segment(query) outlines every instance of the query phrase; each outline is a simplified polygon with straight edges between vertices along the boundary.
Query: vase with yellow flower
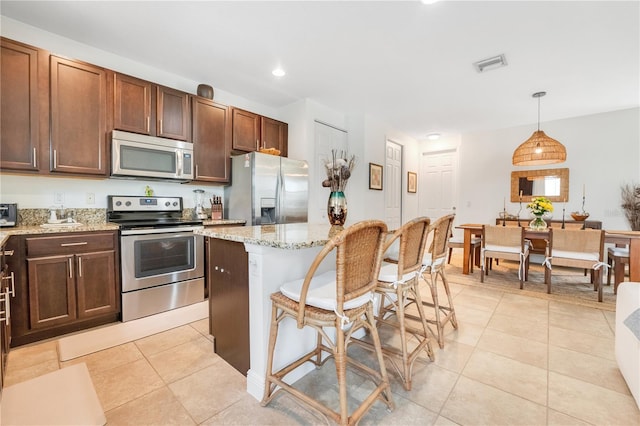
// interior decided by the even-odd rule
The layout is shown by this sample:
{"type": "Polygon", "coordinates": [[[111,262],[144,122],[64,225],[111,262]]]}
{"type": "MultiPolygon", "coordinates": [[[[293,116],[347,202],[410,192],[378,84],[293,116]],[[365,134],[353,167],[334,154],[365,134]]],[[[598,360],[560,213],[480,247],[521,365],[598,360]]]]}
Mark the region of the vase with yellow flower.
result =
{"type": "Polygon", "coordinates": [[[547,224],[544,219],[544,216],[553,212],[553,206],[549,199],[545,197],[537,196],[539,197],[533,197],[531,201],[527,206],[534,218],[529,224],[529,228],[533,230],[547,230],[547,224]]]}

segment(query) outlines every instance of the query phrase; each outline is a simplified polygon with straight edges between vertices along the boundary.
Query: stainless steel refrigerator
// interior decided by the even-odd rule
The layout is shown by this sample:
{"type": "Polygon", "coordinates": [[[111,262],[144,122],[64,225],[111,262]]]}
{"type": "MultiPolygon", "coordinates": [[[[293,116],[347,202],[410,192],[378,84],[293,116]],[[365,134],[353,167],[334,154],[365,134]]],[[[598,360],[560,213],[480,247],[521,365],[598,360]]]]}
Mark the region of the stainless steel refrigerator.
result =
{"type": "Polygon", "coordinates": [[[258,225],[306,222],[308,217],[308,165],[306,161],[292,159],[256,152],[232,156],[232,164],[231,185],[226,187],[224,193],[225,203],[225,217],[231,219],[244,219],[247,225],[258,225]]]}

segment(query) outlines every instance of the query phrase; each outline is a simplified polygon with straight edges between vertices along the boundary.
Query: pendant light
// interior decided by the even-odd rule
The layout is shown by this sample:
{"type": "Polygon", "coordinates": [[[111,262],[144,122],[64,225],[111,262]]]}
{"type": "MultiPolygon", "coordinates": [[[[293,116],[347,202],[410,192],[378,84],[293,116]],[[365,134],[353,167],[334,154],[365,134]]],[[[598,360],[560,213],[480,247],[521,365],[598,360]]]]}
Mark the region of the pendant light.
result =
{"type": "Polygon", "coordinates": [[[531,96],[538,99],[538,129],[533,133],[531,137],[521,144],[513,153],[512,164],[516,166],[541,165],[559,163],[566,161],[566,148],[558,141],[546,135],[540,128],[540,98],[546,95],[546,92],[536,92],[531,96]]]}

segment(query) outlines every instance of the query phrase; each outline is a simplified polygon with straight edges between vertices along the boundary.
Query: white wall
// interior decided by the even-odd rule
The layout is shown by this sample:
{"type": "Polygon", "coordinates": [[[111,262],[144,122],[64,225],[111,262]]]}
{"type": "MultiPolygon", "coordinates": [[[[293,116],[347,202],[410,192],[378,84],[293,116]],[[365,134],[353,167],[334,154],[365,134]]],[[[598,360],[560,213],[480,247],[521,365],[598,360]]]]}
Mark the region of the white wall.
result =
{"type": "MultiPolygon", "coordinates": [[[[516,167],[511,164],[512,154],[516,147],[530,136],[536,128],[535,124],[506,129],[462,135],[459,163],[459,195],[457,223],[492,223],[502,209],[505,197],[508,213],[516,214],[519,208],[518,203],[510,203],[510,172],[516,170],[569,167],[569,197],[566,207],[566,219],[570,213],[581,209],[583,184],[586,188],[585,210],[591,214],[590,219],[602,221],[605,229],[630,229],[620,208],[620,186],[625,183],[640,182],[640,108],[625,110],[541,123],[541,130],[564,144],[567,150],[567,159],[566,163],[535,167],[516,167]]],[[[555,203],[554,219],[562,219],[562,203],[555,203]]],[[[520,218],[529,218],[528,210],[524,204],[520,218]]]]}

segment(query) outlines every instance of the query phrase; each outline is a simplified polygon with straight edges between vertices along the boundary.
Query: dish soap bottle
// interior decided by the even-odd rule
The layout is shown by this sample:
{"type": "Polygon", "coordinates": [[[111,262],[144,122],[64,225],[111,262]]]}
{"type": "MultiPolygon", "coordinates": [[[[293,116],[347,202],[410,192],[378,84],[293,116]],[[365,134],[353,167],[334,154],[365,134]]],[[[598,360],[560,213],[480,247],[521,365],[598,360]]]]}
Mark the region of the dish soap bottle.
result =
{"type": "Polygon", "coordinates": [[[146,196],[150,197],[154,195],[154,193],[153,189],[149,186],[147,185],[145,188],[145,196],[146,196]]]}

